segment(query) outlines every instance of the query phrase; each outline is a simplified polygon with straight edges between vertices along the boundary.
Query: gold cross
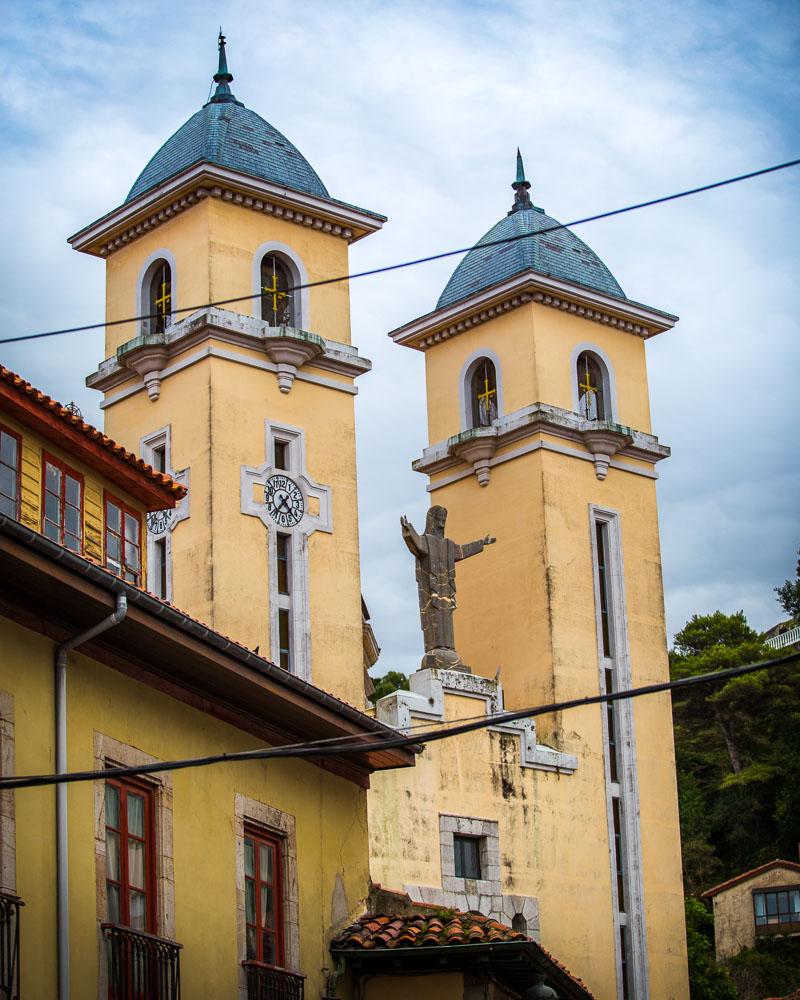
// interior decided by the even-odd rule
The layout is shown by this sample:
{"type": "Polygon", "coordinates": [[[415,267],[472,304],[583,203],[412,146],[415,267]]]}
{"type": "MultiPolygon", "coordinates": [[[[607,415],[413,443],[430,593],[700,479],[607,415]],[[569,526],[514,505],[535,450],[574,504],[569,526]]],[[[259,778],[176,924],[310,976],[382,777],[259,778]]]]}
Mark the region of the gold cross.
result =
{"type": "Polygon", "coordinates": [[[277,275],[273,272],[271,286],[262,285],[262,293],[272,297],[272,311],[277,317],[278,307],[278,300],[287,298],[287,292],[278,290],[277,283],[277,275]]]}
{"type": "Polygon", "coordinates": [[[496,388],[489,389],[489,383],[488,374],[485,374],[484,379],[484,391],[479,393],[477,398],[479,402],[484,401],[486,410],[487,418],[490,412],[490,400],[492,396],[496,395],[496,388]]]}
{"type": "Polygon", "coordinates": [[[585,383],[579,383],[579,389],[584,389],[584,395],[586,397],[586,412],[588,418],[590,415],[592,398],[591,393],[598,393],[598,387],[591,385],[590,373],[587,365],[585,372],[585,383]]]}
{"type": "Polygon", "coordinates": [[[168,283],[164,280],[161,285],[161,296],[157,299],[155,303],[159,310],[163,319],[167,313],[167,306],[171,300],[171,293],[167,293],[168,283]]]}

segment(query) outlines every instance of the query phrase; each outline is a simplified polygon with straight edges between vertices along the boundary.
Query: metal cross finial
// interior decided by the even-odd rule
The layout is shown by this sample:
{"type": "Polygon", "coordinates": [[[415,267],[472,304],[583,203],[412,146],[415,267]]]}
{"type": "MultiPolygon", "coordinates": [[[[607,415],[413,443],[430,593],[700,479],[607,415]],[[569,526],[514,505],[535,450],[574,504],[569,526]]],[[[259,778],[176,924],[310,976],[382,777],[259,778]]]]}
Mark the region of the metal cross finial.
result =
{"type": "Polygon", "coordinates": [[[531,210],[534,207],[532,203],[528,192],[532,185],[526,180],[521,152],[518,146],[516,157],[516,179],[511,185],[515,192],[515,198],[514,203],[509,214],[519,211],[531,210]]]}
{"type": "Polygon", "coordinates": [[[220,26],[218,38],[218,46],[219,54],[217,71],[213,78],[217,86],[210,103],[239,103],[231,92],[229,84],[235,79],[228,69],[226,54],[226,38],[220,26]]]}
{"type": "MultiPolygon", "coordinates": [[[[277,321],[278,313],[278,301],[282,299],[287,299],[287,292],[284,290],[279,290],[277,280],[277,273],[275,267],[275,263],[273,258],[273,268],[272,279],[270,285],[262,285],[261,291],[263,296],[268,297],[272,299],[272,310],[273,316],[277,321]]],[[[286,317],[288,310],[288,301],[282,315],[286,317]]]]}
{"type": "Polygon", "coordinates": [[[484,390],[477,395],[479,409],[479,413],[485,413],[486,427],[491,423],[491,405],[492,397],[496,397],[497,388],[490,388],[488,371],[484,371],[484,390]]]}
{"type": "Polygon", "coordinates": [[[591,383],[591,374],[589,370],[588,359],[586,359],[585,368],[585,382],[579,382],[578,389],[584,391],[583,396],[586,419],[596,419],[592,414],[593,409],[597,414],[596,395],[599,391],[599,386],[593,386],[591,383]]]}

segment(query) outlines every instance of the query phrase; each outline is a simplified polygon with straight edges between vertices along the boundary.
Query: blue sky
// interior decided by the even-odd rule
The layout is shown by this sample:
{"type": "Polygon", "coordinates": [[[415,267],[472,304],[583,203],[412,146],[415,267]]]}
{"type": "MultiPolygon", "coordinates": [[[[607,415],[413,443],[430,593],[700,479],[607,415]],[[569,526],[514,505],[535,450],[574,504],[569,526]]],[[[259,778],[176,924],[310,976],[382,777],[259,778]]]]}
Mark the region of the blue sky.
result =
{"type": "MultiPolygon", "coordinates": [[[[72,252],[64,238],[119,203],[152,153],[207,98],[221,16],[238,97],[284,132],[306,155],[333,195],[389,215],[384,232],[353,247],[350,265],[358,270],[475,242],[510,206],[515,147],[522,147],[535,201],[561,222],[799,156],[800,8],[792,3],[639,3],[635,2],[413,3],[308,2],[293,5],[290,20],[264,2],[34,2],[5,6],[0,47],[5,72],[0,102],[3,263],[0,330],[12,334],[99,320],[103,312],[103,264],[72,252]]],[[[800,533],[798,438],[798,200],[800,172],[795,170],[580,229],[579,234],[604,259],[630,297],[681,315],[677,328],[647,345],[654,429],[674,455],[660,466],[659,496],[668,623],[671,634],[694,612],[745,610],[753,625],[765,628],[781,617],[771,588],[793,573],[800,533]]],[[[392,346],[385,332],[432,308],[455,263],[442,263],[353,283],[353,340],[375,364],[357,399],[363,587],[383,651],[381,668],[413,669],[421,650],[413,572],[396,526],[401,512],[421,522],[427,502],[423,480],[408,468],[426,442],[422,356],[392,346]]],[[[100,422],[97,396],[82,385],[104,352],[100,333],[3,348],[0,359],[58,398],[77,400],[87,418],[100,422]]]]}

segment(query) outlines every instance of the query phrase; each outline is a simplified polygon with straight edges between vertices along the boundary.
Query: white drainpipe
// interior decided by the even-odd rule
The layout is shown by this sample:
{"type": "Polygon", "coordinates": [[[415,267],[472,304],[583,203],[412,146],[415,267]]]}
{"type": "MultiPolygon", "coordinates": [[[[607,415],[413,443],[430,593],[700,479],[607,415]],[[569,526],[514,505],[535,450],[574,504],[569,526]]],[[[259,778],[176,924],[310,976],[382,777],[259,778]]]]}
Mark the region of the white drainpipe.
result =
{"type": "MultiPolygon", "coordinates": [[[[68,838],[67,783],[56,784],[57,907],[58,1000],[70,1000],[70,979],[68,883],[68,838]]],[[[55,655],[55,712],[56,774],[67,773],[67,657],[72,650],[120,623],[127,615],[127,598],[125,594],[117,594],[115,611],[93,627],[71,638],[57,647],[55,655]]]]}

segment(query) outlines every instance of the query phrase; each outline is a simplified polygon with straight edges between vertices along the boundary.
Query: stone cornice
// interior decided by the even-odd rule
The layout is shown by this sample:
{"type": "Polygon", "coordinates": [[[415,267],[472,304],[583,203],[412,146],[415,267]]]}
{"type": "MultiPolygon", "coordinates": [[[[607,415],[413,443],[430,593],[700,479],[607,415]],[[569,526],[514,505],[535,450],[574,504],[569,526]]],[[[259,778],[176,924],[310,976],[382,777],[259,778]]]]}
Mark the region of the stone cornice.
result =
{"type": "Polygon", "coordinates": [[[262,320],[218,308],[198,311],[173,324],[162,334],[142,334],[120,346],[115,355],[101,362],[97,370],[86,378],[86,386],[106,392],[129,381],[134,372],[142,377],[152,400],[158,398],[162,370],[166,369],[176,356],[210,339],[257,351],[271,359],[282,391],[289,392],[297,369],[309,363],[314,367],[353,379],[371,369],[371,362],[360,355],[355,347],[326,339],[312,333],[287,327],[273,328],[262,320]]]}
{"type": "MultiPolygon", "coordinates": [[[[547,434],[580,446],[581,456],[594,462],[597,478],[605,479],[610,465],[621,467],[617,459],[626,457],[653,465],[670,455],[670,449],[660,443],[655,436],[609,421],[587,421],[574,412],[542,403],[536,403],[500,418],[490,426],[464,431],[425,449],[423,456],[412,463],[413,470],[429,476],[458,469],[464,475],[470,474],[469,465],[483,487],[489,483],[491,468],[517,455],[506,455],[496,453],[502,449],[536,435],[547,434]]],[[[627,471],[637,471],[632,466],[627,471]]]]}
{"type": "Polygon", "coordinates": [[[229,169],[206,163],[199,163],[131,202],[120,206],[70,237],[68,241],[74,249],[101,257],[105,257],[208,197],[216,198],[336,236],[351,243],[381,228],[386,218],[363,209],[300,192],[229,169]]]}
{"type": "Polygon", "coordinates": [[[423,351],[436,344],[530,302],[573,314],[582,318],[623,330],[646,339],[673,327],[678,317],[630,300],[618,298],[529,270],[452,305],[432,311],[389,333],[394,342],[423,351]]]}

